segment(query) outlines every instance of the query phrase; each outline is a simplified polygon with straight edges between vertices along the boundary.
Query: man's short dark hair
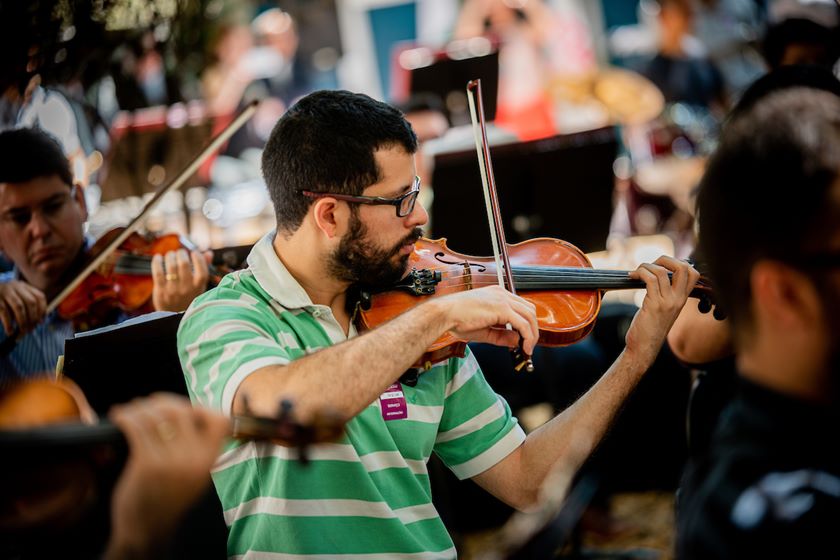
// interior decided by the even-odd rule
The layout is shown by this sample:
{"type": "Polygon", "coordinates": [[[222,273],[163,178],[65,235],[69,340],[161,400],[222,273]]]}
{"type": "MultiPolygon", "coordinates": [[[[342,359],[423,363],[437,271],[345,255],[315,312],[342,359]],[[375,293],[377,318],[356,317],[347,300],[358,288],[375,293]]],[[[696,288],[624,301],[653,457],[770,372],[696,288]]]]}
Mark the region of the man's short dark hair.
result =
{"type": "Polygon", "coordinates": [[[412,155],[417,149],[417,139],[409,124],[397,109],[364,95],[345,91],[318,91],[298,101],[276,124],[265,147],[262,158],[263,175],[275,209],[278,231],[293,232],[299,227],[313,201],[299,193],[303,190],[333,192],[339,194],[359,195],[369,186],[381,180],[381,172],[375,161],[374,152],[383,148],[399,147],[412,155]]]}
{"type": "Polygon", "coordinates": [[[831,93],[805,88],[791,88],[768,96],[727,127],[717,150],[711,159],[699,189],[698,206],[700,249],[706,260],[717,295],[737,328],[752,325],[750,275],[755,263],[761,259],[772,259],[809,270],[805,263],[807,256],[825,252],[830,236],[840,230],[840,206],[835,201],[840,188],[840,98],[831,93]]]}
{"type": "Polygon", "coordinates": [[[17,128],[0,132],[0,183],[23,183],[37,178],[57,175],[68,185],[73,185],[73,178],[68,160],[59,144],[51,135],[37,128],[17,128]]]}

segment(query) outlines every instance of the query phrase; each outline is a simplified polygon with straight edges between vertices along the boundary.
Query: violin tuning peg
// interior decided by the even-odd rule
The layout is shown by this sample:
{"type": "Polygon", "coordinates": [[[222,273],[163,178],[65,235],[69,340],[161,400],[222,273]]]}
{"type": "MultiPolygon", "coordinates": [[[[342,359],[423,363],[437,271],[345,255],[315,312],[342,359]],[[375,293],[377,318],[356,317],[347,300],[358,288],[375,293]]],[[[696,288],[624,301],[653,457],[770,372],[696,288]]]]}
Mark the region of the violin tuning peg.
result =
{"type": "Polygon", "coordinates": [[[705,314],[712,310],[712,304],[708,297],[704,296],[699,299],[698,304],[698,308],[700,312],[705,314]]]}
{"type": "Polygon", "coordinates": [[[715,307],[713,314],[714,318],[718,320],[724,320],[728,317],[726,313],[719,305],[715,307]]]}

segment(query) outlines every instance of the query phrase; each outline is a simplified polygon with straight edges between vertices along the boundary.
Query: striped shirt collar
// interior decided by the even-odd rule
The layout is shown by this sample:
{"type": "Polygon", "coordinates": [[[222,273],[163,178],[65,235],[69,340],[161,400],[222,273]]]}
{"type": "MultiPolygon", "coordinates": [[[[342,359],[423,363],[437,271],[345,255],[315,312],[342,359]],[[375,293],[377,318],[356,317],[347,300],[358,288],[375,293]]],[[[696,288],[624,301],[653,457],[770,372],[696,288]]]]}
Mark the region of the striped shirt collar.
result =
{"type": "Polygon", "coordinates": [[[247,259],[248,265],[261,287],[276,301],[286,309],[295,309],[308,308],[314,305],[310,297],[291,274],[277,255],[273,245],[275,231],[271,231],[258,241],[254,246],[247,259]]]}

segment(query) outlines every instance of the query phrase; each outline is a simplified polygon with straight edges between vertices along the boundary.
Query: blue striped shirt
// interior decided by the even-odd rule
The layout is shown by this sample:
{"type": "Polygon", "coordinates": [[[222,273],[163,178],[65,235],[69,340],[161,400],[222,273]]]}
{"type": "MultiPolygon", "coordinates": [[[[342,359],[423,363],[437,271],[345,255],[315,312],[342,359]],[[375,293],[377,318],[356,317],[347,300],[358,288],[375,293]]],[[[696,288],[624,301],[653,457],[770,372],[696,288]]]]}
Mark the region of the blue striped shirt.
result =
{"type": "MultiPolygon", "coordinates": [[[[54,372],[58,358],[63,352],[65,339],[73,337],[74,331],[72,323],[60,318],[54,311],[32,331],[19,340],[10,354],[0,357],[0,387],[11,379],[33,377],[46,372],[54,372]]],[[[18,279],[15,270],[0,274],[0,283],[6,283],[18,279]]],[[[5,331],[0,328],[0,344],[7,338],[5,331]]]]}

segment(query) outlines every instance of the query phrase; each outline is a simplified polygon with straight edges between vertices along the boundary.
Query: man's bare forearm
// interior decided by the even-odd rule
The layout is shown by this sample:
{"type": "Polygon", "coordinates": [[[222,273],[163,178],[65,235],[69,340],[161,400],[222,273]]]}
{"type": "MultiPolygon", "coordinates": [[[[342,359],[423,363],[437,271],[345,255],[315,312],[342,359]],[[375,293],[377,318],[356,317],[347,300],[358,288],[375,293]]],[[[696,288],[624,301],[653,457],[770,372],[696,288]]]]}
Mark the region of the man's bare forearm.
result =
{"type": "Polygon", "coordinates": [[[243,412],[243,397],[247,397],[248,405],[251,411],[258,414],[269,415],[276,413],[278,400],[288,398],[294,403],[297,414],[306,420],[313,413],[329,409],[347,418],[354,416],[366,407],[403,373],[413,365],[432,343],[451,327],[447,322],[445,307],[434,301],[414,308],[370,332],[348,341],[316,352],[284,366],[273,366],[256,371],[245,379],[239,387],[234,402],[234,412],[243,412]]]}
{"type": "Polygon", "coordinates": [[[502,462],[476,477],[475,481],[504,501],[520,509],[529,509],[536,501],[540,487],[553,467],[560,461],[567,472],[576,472],[593,451],[609,428],[623,404],[650,365],[650,361],[634,357],[625,350],[595,385],[574,404],[550,421],[528,435],[523,445],[502,462]]]}

